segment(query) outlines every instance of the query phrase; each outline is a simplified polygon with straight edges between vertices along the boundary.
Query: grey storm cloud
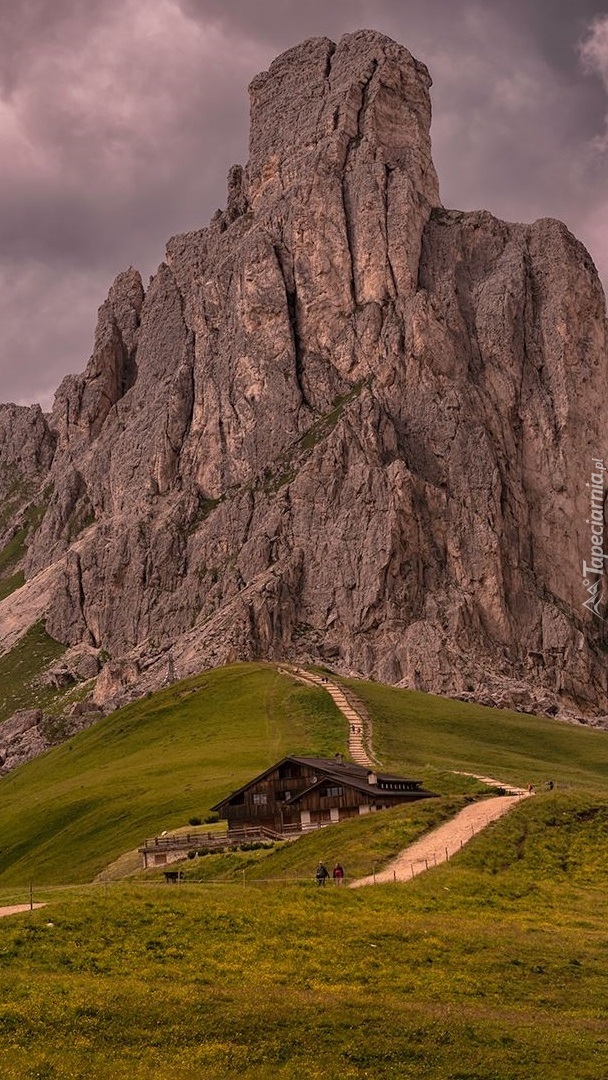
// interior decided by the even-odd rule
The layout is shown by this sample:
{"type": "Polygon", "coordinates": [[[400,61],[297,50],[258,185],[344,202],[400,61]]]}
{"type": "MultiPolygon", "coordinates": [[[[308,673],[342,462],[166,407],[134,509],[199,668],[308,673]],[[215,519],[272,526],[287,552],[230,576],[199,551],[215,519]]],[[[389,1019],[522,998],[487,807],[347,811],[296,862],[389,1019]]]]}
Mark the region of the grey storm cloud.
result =
{"type": "Polygon", "coordinates": [[[0,399],[48,404],[63,374],[83,369],[90,351],[96,311],[116,273],[133,263],[146,275],[155,270],[169,235],[204,225],[225,198],[225,176],[232,163],[247,160],[248,81],[280,51],[311,35],[334,37],[367,25],[392,35],[428,65],[433,78],[433,145],[445,204],[466,209],[482,207],[513,221],[557,215],[587,244],[605,281],[608,277],[608,127],[608,17],[605,0],[524,0],[469,2],[445,0],[229,0],[3,0],[0,25],[0,399]]]}

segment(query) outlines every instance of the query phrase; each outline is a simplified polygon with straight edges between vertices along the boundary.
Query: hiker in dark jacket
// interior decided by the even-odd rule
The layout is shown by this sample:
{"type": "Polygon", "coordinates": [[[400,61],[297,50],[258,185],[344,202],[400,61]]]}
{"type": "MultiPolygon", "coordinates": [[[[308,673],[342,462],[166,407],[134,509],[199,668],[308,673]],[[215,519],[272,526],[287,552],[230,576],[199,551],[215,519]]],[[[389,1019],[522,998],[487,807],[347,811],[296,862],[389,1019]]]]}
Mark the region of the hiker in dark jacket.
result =
{"type": "Polygon", "coordinates": [[[316,870],[315,877],[317,886],[324,886],[327,878],[330,876],[326,868],[322,862],[319,862],[316,870]]]}

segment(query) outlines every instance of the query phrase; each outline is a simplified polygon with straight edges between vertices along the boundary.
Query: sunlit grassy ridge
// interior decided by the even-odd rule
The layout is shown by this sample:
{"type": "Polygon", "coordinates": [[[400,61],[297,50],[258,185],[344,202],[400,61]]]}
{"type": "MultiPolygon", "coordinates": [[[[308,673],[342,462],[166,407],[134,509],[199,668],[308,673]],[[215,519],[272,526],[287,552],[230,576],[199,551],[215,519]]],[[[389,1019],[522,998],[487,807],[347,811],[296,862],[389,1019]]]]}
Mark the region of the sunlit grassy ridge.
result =
{"type": "Polygon", "coordinates": [[[374,749],[387,768],[403,768],[405,764],[415,768],[454,769],[489,774],[503,781],[524,785],[529,782],[540,786],[548,780],[589,789],[599,788],[608,791],[608,733],[543,717],[496,709],[436,696],[358,680],[344,680],[365,703],[373,719],[374,749]]]}

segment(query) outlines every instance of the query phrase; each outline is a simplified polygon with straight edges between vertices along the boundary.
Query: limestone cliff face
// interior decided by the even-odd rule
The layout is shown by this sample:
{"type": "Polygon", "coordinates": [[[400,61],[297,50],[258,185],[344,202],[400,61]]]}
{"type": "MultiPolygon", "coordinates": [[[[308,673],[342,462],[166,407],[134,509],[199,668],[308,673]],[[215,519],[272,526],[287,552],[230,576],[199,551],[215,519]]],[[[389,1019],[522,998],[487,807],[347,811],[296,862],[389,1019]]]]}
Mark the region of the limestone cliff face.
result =
{"type": "Polygon", "coordinates": [[[608,383],[607,336],[603,292],[588,254],[558,221],[506,224],[484,212],[464,213],[442,209],[430,149],[429,75],[406,50],[382,35],[365,30],[340,40],[313,39],[282,55],[252,83],[250,163],[230,170],[227,208],[204,230],[173,238],[146,295],[135,270],[119,276],[100,312],[94,352],[84,375],[63,380],[50,421],[32,412],[28,442],[22,414],[3,406],[1,467],[28,453],[32,477],[51,494],[44,519],[28,543],[26,592],[49,566],[48,630],[61,641],[104,647],[114,658],[97,687],[100,698],[162,681],[170,648],[178,675],[237,658],[312,658],[388,682],[532,707],[608,711],[603,621],[583,608],[582,561],[589,553],[589,481],[593,458],[608,461],[608,432],[602,416],[608,383]]]}

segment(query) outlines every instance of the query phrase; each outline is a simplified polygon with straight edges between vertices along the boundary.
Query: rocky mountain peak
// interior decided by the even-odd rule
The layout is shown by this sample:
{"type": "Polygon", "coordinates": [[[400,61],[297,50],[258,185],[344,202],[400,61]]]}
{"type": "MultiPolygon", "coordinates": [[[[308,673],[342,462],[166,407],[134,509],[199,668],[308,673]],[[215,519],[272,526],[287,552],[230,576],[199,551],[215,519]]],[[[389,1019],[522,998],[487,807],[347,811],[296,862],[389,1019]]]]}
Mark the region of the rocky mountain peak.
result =
{"type": "Polygon", "coordinates": [[[313,38],[281,55],[251,83],[251,158],[229,172],[227,207],[206,228],[174,237],[146,295],[134,269],[118,277],[99,313],[94,350],[84,374],[63,380],[50,422],[32,413],[30,451],[24,414],[0,409],[0,466],[11,468],[16,452],[44,496],[45,515],[28,538],[25,585],[0,603],[0,643],[44,613],[50,633],[71,647],[83,643],[113,655],[98,684],[98,696],[115,701],[161,683],[170,649],[178,676],[241,657],[310,659],[388,682],[542,709],[608,710],[604,623],[582,605],[581,566],[587,553],[591,459],[608,461],[608,437],[598,403],[606,399],[608,356],[604,297],[590,258],[564,226],[551,220],[524,225],[442,208],[430,152],[429,72],[406,49],[380,34],[363,30],[333,42],[313,38]]]}
{"type": "Polygon", "coordinates": [[[92,357],[83,375],[67,375],[56,393],[51,420],[51,425],[58,435],[60,449],[64,449],[77,440],[89,441],[98,435],[111,408],[134,383],[137,369],[135,359],[139,322],[144,296],[140,273],[132,267],[118,275],[111,287],[106,301],[99,310],[92,357]]]}
{"type": "Polygon", "coordinates": [[[399,167],[408,171],[411,181],[432,206],[439,203],[437,181],[431,158],[429,89],[431,81],[426,68],[404,48],[382,34],[367,30],[345,35],[337,46],[327,38],[313,38],[280,55],[267,70],[256,77],[250,85],[251,113],[250,153],[248,170],[249,198],[252,206],[282,196],[311,169],[343,171],[376,164],[378,172],[399,167]]]}

